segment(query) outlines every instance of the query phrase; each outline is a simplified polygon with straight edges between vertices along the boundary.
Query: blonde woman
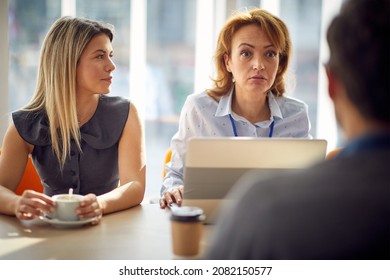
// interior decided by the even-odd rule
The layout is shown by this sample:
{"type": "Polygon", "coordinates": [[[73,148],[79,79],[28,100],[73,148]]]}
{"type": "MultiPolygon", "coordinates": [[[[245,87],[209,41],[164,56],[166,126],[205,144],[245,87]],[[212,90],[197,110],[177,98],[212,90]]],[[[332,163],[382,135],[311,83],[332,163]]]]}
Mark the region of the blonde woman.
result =
{"type": "Polygon", "coordinates": [[[171,141],[172,157],[171,162],[166,165],[167,172],[161,190],[160,208],[164,208],[174,202],[180,205],[182,201],[183,183],[183,169],[186,146],[186,141],[191,137],[209,136],[218,137],[286,137],[309,138],[310,126],[307,105],[298,100],[285,96],[285,76],[291,57],[291,42],[287,27],[281,20],[264,10],[254,9],[247,12],[237,13],[226,22],[219,35],[215,56],[216,77],[214,81],[214,88],[198,93],[189,95],[183,107],[179,123],[179,129],[171,141]]]}
{"type": "Polygon", "coordinates": [[[45,212],[51,212],[56,206],[50,196],[61,193],[67,193],[69,188],[73,188],[73,193],[84,195],[84,200],[77,212],[81,218],[96,218],[93,223],[98,223],[104,214],[132,207],[142,202],[145,190],[145,159],[143,130],[135,106],[122,97],[106,96],[110,91],[115,65],[112,59],[113,53],[112,43],[114,31],[111,25],[96,21],[81,18],[63,17],[55,21],[45,38],[41,52],[37,86],[31,102],[21,109],[12,114],[13,122],[9,127],[4,138],[0,162],[0,213],[14,215],[21,220],[33,219],[45,212]],[[16,195],[15,191],[23,174],[29,154],[44,186],[44,193],[27,190],[20,196],[16,195]]]}

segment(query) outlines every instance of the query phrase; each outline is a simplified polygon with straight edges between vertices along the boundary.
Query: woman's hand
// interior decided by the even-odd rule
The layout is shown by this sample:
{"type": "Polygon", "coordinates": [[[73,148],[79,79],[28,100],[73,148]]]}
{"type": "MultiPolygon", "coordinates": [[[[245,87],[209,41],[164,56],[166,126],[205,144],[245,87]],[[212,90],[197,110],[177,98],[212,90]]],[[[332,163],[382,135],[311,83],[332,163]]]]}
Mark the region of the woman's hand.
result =
{"type": "Polygon", "coordinates": [[[95,219],[91,224],[94,225],[98,224],[102,218],[103,212],[101,205],[98,200],[95,194],[89,194],[83,197],[85,198],[80,202],[80,207],[76,210],[78,215],[79,215],[80,219],[91,218],[96,217],[96,221],[95,219]]]}
{"type": "Polygon", "coordinates": [[[182,202],[183,187],[182,185],[178,186],[180,187],[174,188],[165,192],[160,200],[160,208],[163,209],[167,207],[168,205],[169,207],[173,204],[171,203],[175,203],[180,206],[181,206],[182,202]]]}
{"type": "Polygon", "coordinates": [[[54,211],[55,203],[50,197],[42,193],[30,190],[25,190],[21,196],[20,196],[16,202],[15,209],[15,216],[20,220],[30,220],[42,215],[45,213],[50,213],[54,211]]]}

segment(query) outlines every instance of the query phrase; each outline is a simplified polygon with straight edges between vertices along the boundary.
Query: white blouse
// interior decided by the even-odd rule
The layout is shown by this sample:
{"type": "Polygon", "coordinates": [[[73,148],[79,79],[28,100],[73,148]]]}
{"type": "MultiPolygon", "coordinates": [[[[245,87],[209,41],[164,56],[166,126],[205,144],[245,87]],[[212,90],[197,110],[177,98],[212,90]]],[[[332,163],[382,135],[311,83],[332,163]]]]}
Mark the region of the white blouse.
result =
{"type": "Polygon", "coordinates": [[[236,114],[231,109],[233,90],[226,95],[222,96],[219,102],[204,92],[189,95],[186,100],[181,112],[178,131],[173,137],[171,143],[172,155],[171,160],[166,166],[166,175],[164,179],[160,193],[161,195],[169,189],[183,185],[183,176],[186,148],[186,141],[192,137],[232,137],[236,136],[241,137],[277,137],[310,138],[310,122],[308,116],[308,106],[303,102],[293,98],[284,96],[276,97],[270,92],[267,97],[271,113],[270,120],[259,122],[255,124],[251,123],[243,117],[236,114]]]}

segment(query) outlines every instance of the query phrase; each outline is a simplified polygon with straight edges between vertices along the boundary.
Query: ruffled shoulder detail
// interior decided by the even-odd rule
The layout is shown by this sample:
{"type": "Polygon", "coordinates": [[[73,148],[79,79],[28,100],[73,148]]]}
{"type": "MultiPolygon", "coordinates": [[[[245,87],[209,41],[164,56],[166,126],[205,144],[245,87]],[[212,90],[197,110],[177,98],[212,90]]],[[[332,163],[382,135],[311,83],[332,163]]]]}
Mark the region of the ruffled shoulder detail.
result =
{"type": "Polygon", "coordinates": [[[13,112],[12,116],[14,124],[21,137],[27,142],[33,145],[44,146],[51,144],[49,130],[49,123],[46,114],[42,111],[26,111],[18,110],[20,111],[13,112]]]}
{"type": "Polygon", "coordinates": [[[112,146],[118,142],[123,130],[129,114],[130,101],[125,98],[117,96],[111,96],[101,95],[96,112],[90,120],[80,128],[81,137],[87,144],[96,149],[105,149],[112,146]]]}
{"type": "MultiPolygon", "coordinates": [[[[96,149],[105,149],[110,147],[118,142],[124,128],[129,113],[130,101],[125,98],[117,96],[108,96],[102,95],[101,94],[96,112],[90,120],[80,128],[81,137],[87,144],[96,149]]],[[[14,124],[19,133],[24,140],[32,145],[43,146],[51,145],[48,119],[46,113],[41,112],[20,111],[13,112],[12,115],[14,124]]]]}

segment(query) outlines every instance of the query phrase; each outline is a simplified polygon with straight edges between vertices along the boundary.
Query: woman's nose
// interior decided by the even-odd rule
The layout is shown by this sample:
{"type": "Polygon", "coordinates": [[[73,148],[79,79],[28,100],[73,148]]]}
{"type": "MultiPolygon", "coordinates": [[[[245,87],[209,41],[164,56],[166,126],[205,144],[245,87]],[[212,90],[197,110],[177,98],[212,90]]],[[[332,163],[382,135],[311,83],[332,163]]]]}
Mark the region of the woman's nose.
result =
{"type": "Polygon", "coordinates": [[[255,53],[252,59],[252,66],[253,70],[257,70],[256,71],[265,69],[264,58],[261,53],[255,53]]]}
{"type": "Polygon", "coordinates": [[[261,70],[265,69],[264,63],[259,59],[257,60],[255,60],[253,64],[253,70],[261,70]]]}
{"type": "Polygon", "coordinates": [[[116,66],[112,59],[109,59],[109,62],[107,66],[106,67],[106,71],[111,72],[113,72],[116,68],[116,66]]]}

